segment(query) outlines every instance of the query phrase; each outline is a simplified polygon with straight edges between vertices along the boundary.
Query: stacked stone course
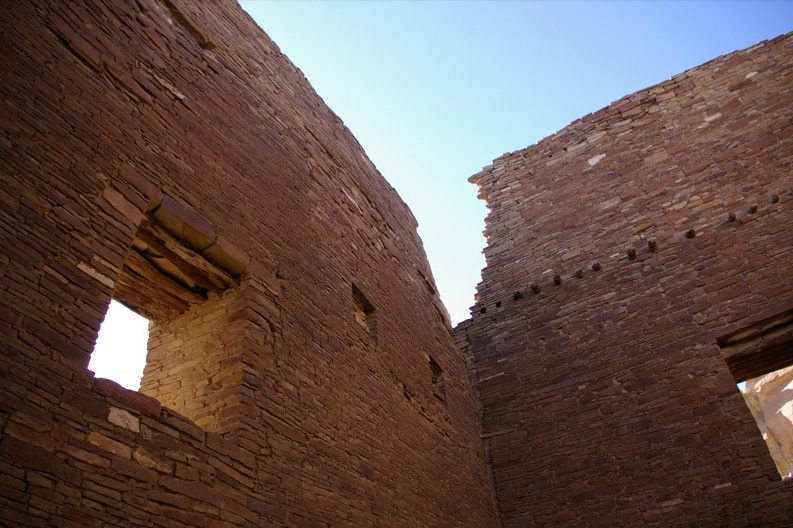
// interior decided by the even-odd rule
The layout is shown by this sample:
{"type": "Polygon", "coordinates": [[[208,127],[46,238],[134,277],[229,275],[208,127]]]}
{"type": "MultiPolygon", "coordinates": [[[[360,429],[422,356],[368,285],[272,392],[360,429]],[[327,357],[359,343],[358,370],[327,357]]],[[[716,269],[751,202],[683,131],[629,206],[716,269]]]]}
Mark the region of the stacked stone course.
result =
{"type": "Polygon", "coordinates": [[[779,477],[734,382],[747,373],[789,360],[793,283],[789,280],[793,231],[793,36],[788,35],[721,58],[610,105],[526,150],[506,155],[474,177],[489,205],[487,261],[472,318],[451,331],[409,210],[371,164],[351,134],[312,90],[303,76],[235,3],[143,0],[131,2],[10,3],[0,19],[0,150],[0,524],[11,526],[291,527],[370,526],[789,526],[791,490],[779,477]],[[111,297],[150,317],[149,355],[140,393],[92,376],[86,366],[111,297]],[[775,351],[764,356],[736,354],[746,335],[764,338],[775,351]]]}
{"type": "Polygon", "coordinates": [[[481,422],[502,525],[603,526],[789,526],[791,486],[782,482],[736,385],[749,372],[793,362],[791,335],[793,227],[793,38],[788,35],[718,59],[618,101],[526,149],[500,157],[473,178],[488,206],[486,264],[471,319],[456,327],[458,345],[465,351],[479,400],[481,422]],[[755,333],[777,321],[785,327],[773,332],[789,339],[766,356],[751,356],[752,369],[740,370],[729,353],[732,335],[755,333]]]}
{"type": "Polygon", "coordinates": [[[10,526],[145,526],[178,527],[284,526],[310,528],[333,526],[493,526],[494,518],[471,386],[408,208],[378,173],[342,122],[327,108],[298,71],[236,3],[144,0],[136,2],[14,2],[4,7],[0,69],[0,179],[0,524],[10,526]],[[148,362],[140,394],[92,377],[86,366],[111,296],[151,318],[148,362]],[[367,298],[368,325],[359,324],[359,296],[367,298]],[[444,400],[436,397],[439,368],[444,380],[444,400]]]}

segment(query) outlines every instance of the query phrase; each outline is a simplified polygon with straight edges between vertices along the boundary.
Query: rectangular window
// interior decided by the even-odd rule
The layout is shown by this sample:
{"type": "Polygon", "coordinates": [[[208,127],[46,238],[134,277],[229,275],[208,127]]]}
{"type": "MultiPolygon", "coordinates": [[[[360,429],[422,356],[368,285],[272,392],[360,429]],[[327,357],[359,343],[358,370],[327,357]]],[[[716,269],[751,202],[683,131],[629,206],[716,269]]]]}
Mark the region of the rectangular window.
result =
{"type": "Polygon", "coordinates": [[[377,344],[378,339],[377,330],[377,315],[374,307],[354,283],[352,286],[352,294],[356,320],[368,333],[372,343],[377,344]]]}
{"type": "Polygon", "coordinates": [[[446,388],[443,370],[437,362],[430,356],[429,361],[432,378],[433,395],[440,400],[446,402],[446,388]]]}
{"type": "MultiPolygon", "coordinates": [[[[225,362],[239,344],[237,327],[241,324],[232,308],[245,267],[245,256],[222,239],[203,221],[174,200],[165,196],[158,206],[142,217],[114,287],[112,303],[101,329],[89,367],[100,377],[107,377],[132,390],[138,390],[157,399],[164,405],[188,417],[206,430],[224,432],[236,428],[241,421],[234,416],[219,411],[225,407],[234,408],[236,395],[230,393],[226,399],[215,396],[226,378],[237,379],[236,364],[230,365],[225,362]],[[120,329],[104,328],[121,309],[120,303],[145,320],[126,313],[122,326],[129,327],[136,320],[144,329],[141,350],[135,352],[135,367],[124,367],[131,358],[127,348],[115,343],[103,354],[102,347],[108,332],[119,333],[120,329]],[[102,362],[127,370],[125,378],[107,374],[102,362]]],[[[126,342],[130,338],[117,336],[126,342]]]]}

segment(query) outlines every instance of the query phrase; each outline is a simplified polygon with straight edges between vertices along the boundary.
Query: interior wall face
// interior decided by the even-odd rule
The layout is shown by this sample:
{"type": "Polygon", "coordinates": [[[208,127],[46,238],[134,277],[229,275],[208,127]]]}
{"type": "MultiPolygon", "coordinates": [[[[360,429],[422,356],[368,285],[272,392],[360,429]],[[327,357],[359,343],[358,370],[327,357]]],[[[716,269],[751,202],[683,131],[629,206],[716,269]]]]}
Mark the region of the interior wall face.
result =
{"type": "MultiPolygon", "coordinates": [[[[793,36],[788,35],[718,59],[618,101],[526,149],[501,157],[472,178],[488,203],[486,265],[471,318],[456,329],[479,395],[483,430],[502,526],[790,526],[793,489],[781,480],[724,358],[741,330],[765,328],[767,321],[785,321],[772,332],[788,331],[793,290],[793,36]]],[[[791,342],[776,349],[790,363],[791,342]]]]}
{"type": "Polygon", "coordinates": [[[435,286],[411,213],[373,166],[342,122],[324,105],[301,74],[235,3],[143,0],[132,2],[12,2],[0,18],[0,150],[0,500],[0,524],[19,526],[302,526],[493,526],[495,522],[471,384],[435,286]],[[94,379],[86,366],[111,296],[150,316],[149,363],[141,392],[127,391],[111,381],[94,379]]]}

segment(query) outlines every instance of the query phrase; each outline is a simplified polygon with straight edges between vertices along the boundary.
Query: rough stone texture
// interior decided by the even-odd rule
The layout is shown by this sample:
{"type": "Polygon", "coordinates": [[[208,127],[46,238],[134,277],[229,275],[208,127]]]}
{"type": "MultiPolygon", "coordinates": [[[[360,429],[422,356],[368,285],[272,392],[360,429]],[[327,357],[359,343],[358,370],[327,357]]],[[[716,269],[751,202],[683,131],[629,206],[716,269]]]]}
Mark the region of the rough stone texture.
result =
{"type": "Polygon", "coordinates": [[[310,528],[333,526],[494,526],[495,520],[471,386],[408,209],[375,169],[351,134],[313,91],[303,76],[235,3],[141,0],[134,2],[9,2],[0,20],[0,150],[0,347],[0,524],[12,526],[144,526],[175,527],[286,526],[310,528]],[[92,377],[86,368],[101,321],[112,296],[151,318],[150,351],[141,394],[92,377]]]}
{"type": "MultiPolygon", "coordinates": [[[[526,149],[505,155],[473,177],[488,205],[486,265],[471,319],[457,326],[457,343],[468,355],[469,368],[479,395],[482,428],[503,526],[791,526],[793,488],[781,480],[739,391],[724,358],[745,345],[738,335],[788,335],[793,294],[793,34],[718,59],[618,101],[526,149]]],[[[791,362],[792,342],[778,341],[770,353],[775,362],[791,362]]],[[[768,360],[753,355],[754,364],[768,360]]]]}
{"type": "Polygon", "coordinates": [[[503,156],[474,178],[490,208],[486,268],[472,317],[451,333],[409,210],[378,173],[350,134],[271,41],[234,3],[142,0],[136,2],[8,3],[1,19],[0,155],[0,524],[12,526],[292,527],[365,526],[790,526],[793,491],[778,474],[735,382],[791,362],[793,335],[793,133],[793,35],[729,55],[621,100],[523,151],[503,156]],[[91,376],[85,368],[111,296],[150,318],[149,357],[140,393],[91,376]]]}

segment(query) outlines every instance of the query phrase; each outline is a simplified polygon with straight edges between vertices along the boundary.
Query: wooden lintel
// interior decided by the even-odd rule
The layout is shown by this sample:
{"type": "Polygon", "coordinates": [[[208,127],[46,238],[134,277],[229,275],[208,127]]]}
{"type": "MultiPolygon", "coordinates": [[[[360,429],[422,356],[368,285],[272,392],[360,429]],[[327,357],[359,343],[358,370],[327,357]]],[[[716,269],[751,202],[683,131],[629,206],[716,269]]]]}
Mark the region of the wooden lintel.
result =
{"type": "Polygon", "coordinates": [[[169,261],[198,286],[214,293],[218,294],[235,285],[236,281],[225,272],[212,264],[202,257],[181,245],[166,232],[155,225],[150,223],[149,229],[140,229],[137,236],[151,249],[169,261]]]}
{"type": "MultiPolygon", "coordinates": [[[[175,299],[178,303],[182,303],[186,305],[204,302],[206,299],[202,296],[189,290],[184,286],[173,280],[154,266],[142,255],[133,249],[129,254],[125,262],[125,267],[135,272],[140,279],[137,282],[141,283],[140,288],[150,287],[153,292],[161,292],[158,297],[164,294],[175,299]]],[[[170,301],[164,301],[168,304],[172,304],[170,301]]]]}

